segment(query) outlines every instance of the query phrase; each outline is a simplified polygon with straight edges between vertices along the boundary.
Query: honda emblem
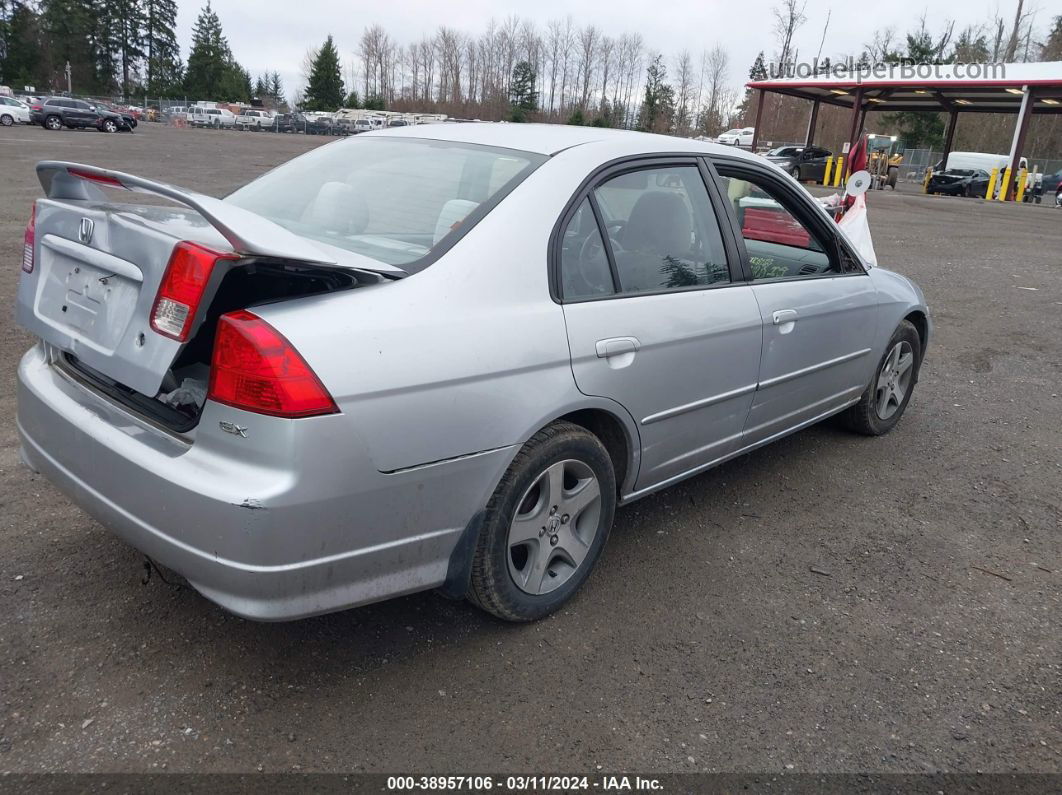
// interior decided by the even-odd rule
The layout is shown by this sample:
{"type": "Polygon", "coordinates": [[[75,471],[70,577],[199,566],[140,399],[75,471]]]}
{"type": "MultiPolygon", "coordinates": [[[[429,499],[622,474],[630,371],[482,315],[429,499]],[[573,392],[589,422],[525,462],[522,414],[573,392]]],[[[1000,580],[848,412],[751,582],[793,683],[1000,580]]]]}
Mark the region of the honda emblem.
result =
{"type": "Polygon", "coordinates": [[[91,242],[94,229],[94,222],[89,218],[83,217],[80,222],[78,235],[80,242],[87,245],[91,242]]]}

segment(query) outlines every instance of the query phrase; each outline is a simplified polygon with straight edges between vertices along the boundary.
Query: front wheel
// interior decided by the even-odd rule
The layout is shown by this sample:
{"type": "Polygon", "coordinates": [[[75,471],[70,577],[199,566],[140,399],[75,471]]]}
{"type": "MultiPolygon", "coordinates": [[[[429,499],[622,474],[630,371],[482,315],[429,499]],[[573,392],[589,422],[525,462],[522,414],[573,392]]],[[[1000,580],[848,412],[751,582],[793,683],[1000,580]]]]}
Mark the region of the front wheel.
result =
{"type": "Polygon", "coordinates": [[[109,133],[113,133],[117,132],[118,128],[117,124],[111,119],[107,119],[103,121],[102,126],[103,131],[109,133]]]}
{"type": "Polygon", "coordinates": [[[876,370],[873,378],[857,404],[849,408],[842,416],[847,426],[852,430],[865,435],[882,435],[889,432],[898,423],[910,400],[917,380],[922,356],[921,341],[917,330],[911,322],[904,319],[896,329],[876,370]]]}
{"type": "Polygon", "coordinates": [[[616,483],[611,459],[601,442],[584,428],[560,420],[539,431],[524,445],[503,477],[488,503],[474,555],[468,597],[483,609],[507,621],[524,622],[543,618],[563,606],[584,583],[601,553],[612,524],[616,503],[616,483]]]}
{"type": "Polygon", "coordinates": [[[800,170],[798,166],[793,166],[789,172],[791,176],[795,179],[799,181],[801,177],[800,170]]]}

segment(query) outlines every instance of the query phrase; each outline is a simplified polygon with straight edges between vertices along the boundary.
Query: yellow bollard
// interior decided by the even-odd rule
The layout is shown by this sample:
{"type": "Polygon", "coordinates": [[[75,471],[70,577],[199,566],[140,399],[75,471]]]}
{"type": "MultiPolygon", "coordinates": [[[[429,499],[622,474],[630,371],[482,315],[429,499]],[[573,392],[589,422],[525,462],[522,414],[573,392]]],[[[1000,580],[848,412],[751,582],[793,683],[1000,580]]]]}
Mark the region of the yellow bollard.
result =
{"type": "Polygon", "coordinates": [[[994,197],[994,192],[1000,168],[996,167],[990,171],[990,179],[987,188],[985,198],[987,200],[992,200],[994,197]]]}
{"type": "Polygon", "coordinates": [[[1015,201],[1021,203],[1023,199],[1027,184],[1028,178],[1028,172],[1026,168],[1022,168],[1020,172],[1015,201]]]}
{"type": "Polygon", "coordinates": [[[826,162],[822,184],[825,186],[830,186],[831,171],[833,163],[833,156],[828,157],[826,162]]]}
{"type": "Polygon", "coordinates": [[[1006,199],[1011,176],[1011,170],[1009,166],[1003,170],[1003,175],[1000,182],[999,192],[997,198],[1000,201],[1005,201],[1006,199]]]}
{"type": "Polygon", "coordinates": [[[932,167],[928,167],[924,178],[923,187],[923,191],[924,193],[928,192],[928,185],[932,178],[933,172],[932,167]]]}
{"type": "Polygon", "coordinates": [[[836,167],[833,186],[835,187],[839,187],[841,183],[842,173],[843,175],[844,157],[839,156],[836,162],[836,167]]]}

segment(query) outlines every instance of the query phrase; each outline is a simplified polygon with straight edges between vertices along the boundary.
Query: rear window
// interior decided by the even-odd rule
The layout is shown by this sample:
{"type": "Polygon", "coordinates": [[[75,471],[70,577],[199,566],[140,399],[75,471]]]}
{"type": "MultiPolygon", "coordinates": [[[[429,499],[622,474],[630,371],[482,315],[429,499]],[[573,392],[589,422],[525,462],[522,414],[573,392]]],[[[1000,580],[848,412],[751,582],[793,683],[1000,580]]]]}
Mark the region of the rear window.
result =
{"type": "Polygon", "coordinates": [[[473,225],[503,196],[547,158],[541,155],[516,150],[410,138],[361,137],[316,149],[281,166],[229,196],[226,200],[271,220],[297,234],[416,272],[428,263],[417,263],[449,245],[448,237],[473,225]]]}

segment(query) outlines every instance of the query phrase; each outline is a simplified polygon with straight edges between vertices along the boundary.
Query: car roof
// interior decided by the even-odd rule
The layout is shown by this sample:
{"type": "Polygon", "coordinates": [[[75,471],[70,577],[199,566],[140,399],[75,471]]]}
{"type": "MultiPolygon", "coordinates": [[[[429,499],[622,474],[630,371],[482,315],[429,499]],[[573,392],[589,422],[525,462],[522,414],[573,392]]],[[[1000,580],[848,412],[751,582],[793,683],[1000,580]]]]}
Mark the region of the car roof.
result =
{"type": "Polygon", "coordinates": [[[501,147],[552,156],[566,149],[578,146],[607,145],[623,144],[632,153],[666,153],[683,152],[717,154],[760,159],[750,153],[727,146],[686,138],[615,129],[554,124],[498,123],[457,123],[453,124],[433,124],[386,128],[362,134],[371,137],[404,137],[501,147]]]}

